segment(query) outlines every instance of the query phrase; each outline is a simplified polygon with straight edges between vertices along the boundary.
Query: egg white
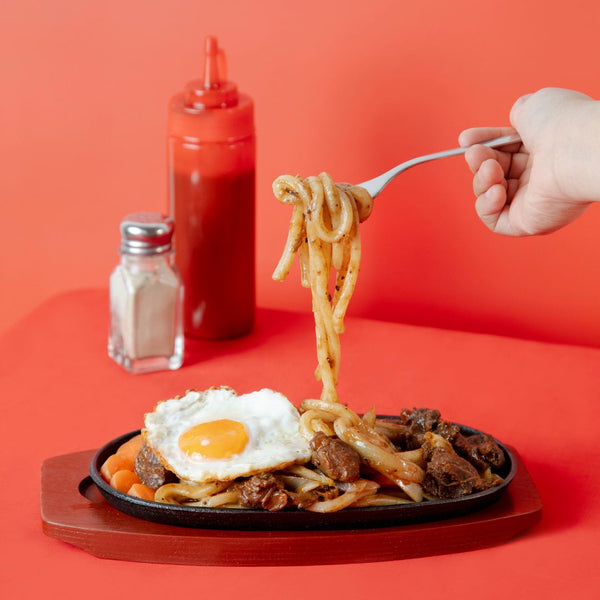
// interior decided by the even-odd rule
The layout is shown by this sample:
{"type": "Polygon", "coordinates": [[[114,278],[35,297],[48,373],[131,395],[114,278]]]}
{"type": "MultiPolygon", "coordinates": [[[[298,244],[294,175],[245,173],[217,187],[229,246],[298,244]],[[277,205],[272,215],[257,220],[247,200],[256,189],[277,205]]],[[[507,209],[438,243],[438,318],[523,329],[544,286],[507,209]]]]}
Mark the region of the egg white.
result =
{"type": "Polygon", "coordinates": [[[225,481],[308,461],[311,455],[309,444],[299,432],[299,413],[292,403],[280,393],[266,389],[238,396],[232,388],[220,387],[202,391],[189,391],[183,396],[158,403],[154,411],[145,415],[144,439],[165,466],[182,480],[198,483],[217,480],[225,481]],[[248,442],[243,451],[229,458],[207,458],[197,453],[187,454],[179,446],[179,437],[186,431],[196,425],[220,419],[229,419],[243,423],[248,433],[248,442]]]}

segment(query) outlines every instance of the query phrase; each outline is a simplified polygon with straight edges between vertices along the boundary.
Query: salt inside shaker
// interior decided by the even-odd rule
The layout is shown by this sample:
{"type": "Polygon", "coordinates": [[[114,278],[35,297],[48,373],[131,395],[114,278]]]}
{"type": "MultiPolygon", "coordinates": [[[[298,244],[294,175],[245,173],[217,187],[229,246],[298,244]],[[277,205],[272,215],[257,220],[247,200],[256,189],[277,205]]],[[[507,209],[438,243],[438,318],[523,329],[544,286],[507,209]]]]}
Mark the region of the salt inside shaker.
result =
{"type": "Polygon", "coordinates": [[[183,362],[184,340],[182,326],[182,306],[183,292],[180,275],[173,261],[172,238],[174,227],[172,219],[157,213],[140,212],[128,215],[121,222],[120,229],[122,238],[120,247],[121,261],[110,276],[110,330],[108,344],[108,355],[131,373],[140,373],[163,370],[173,370],[179,368],[183,362]]]}

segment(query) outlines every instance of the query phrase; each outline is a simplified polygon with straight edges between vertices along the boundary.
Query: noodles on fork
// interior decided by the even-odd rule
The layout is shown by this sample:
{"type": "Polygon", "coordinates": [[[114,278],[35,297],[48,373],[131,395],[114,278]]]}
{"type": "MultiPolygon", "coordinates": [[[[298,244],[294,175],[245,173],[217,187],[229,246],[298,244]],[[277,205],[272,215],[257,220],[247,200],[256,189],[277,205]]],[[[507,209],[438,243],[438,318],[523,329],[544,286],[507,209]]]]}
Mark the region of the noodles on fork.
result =
{"type": "Polygon", "coordinates": [[[316,333],[318,366],[315,375],[323,384],[321,399],[330,402],[338,401],[336,389],[340,363],[340,343],[339,336],[344,330],[344,317],[357,280],[360,264],[361,251],[359,223],[367,219],[372,210],[373,202],[371,196],[363,188],[343,183],[336,184],[326,173],[304,179],[287,175],[280,176],[273,183],[274,194],[281,202],[294,205],[287,241],[281,258],[273,274],[273,279],[282,281],[288,275],[296,253],[300,259],[302,286],[311,288],[316,333]],[[335,271],[335,283],[333,293],[329,292],[331,271],[335,271]]]}

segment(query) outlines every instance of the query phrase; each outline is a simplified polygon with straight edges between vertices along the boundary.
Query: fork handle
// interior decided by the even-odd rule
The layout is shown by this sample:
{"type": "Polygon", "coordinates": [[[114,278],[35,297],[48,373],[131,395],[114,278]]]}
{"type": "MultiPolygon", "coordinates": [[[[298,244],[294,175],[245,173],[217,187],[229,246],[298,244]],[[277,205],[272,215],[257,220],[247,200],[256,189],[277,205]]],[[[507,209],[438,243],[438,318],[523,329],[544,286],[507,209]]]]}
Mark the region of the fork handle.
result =
{"type": "MultiPolygon", "coordinates": [[[[464,154],[471,146],[465,146],[417,157],[403,163],[395,167],[383,174],[359,185],[368,191],[372,198],[375,198],[396,176],[410,168],[417,165],[434,160],[464,154]]],[[[515,133],[484,141],[472,145],[482,145],[493,148],[519,142],[521,141],[520,136],[515,133]]]]}
{"type": "MultiPolygon", "coordinates": [[[[514,143],[521,142],[521,137],[516,133],[481,142],[472,145],[482,145],[494,148],[497,147],[514,143]]],[[[471,146],[467,146],[465,149],[469,148],[471,146]]]]}
{"type": "Polygon", "coordinates": [[[475,145],[481,145],[494,148],[522,141],[519,135],[515,133],[485,141],[476,143],[469,146],[460,147],[418,157],[408,161],[395,168],[400,169],[397,174],[415,165],[434,160],[464,154],[471,147],[475,145]]]}

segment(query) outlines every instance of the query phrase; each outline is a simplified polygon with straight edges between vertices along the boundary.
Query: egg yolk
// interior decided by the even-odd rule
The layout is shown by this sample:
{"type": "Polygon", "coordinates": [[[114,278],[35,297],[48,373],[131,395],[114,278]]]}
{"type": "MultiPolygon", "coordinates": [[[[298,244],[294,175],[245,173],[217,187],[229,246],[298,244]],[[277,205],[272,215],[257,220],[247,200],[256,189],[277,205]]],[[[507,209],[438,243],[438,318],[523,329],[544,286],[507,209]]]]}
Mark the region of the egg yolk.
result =
{"type": "Polygon", "coordinates": [[[248,433],[243,423],[227,419],[222,419],[199,424],[189,429],[179,437],[179,448],[187,454],[197,453],[206,458],[229,458],[243,451],[248,441],[248,433]]]}

